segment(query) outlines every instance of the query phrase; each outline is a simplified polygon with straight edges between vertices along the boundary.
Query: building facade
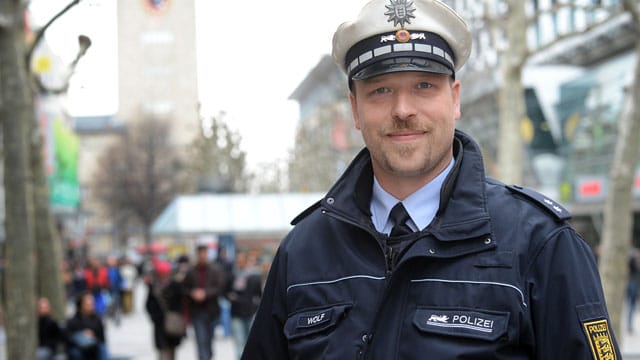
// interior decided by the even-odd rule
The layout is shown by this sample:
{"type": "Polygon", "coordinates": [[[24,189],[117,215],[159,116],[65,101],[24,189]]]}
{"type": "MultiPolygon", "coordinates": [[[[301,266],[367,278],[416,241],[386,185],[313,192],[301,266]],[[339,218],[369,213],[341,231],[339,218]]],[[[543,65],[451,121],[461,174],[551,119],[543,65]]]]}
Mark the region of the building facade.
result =
{"type": "Polygon", "coordinates": [[[82,201],[76,221],[79,225],[75,234],[70,236],[72,244],[89,245],[91,253],[104,254],[120,249],[119,237],[132,235],[134,242],[141,239],[136,234],[141,232],[139,227],[134,226],[128,229],[120,229],[117,222],[95,198],[93,181],[99,159],[119,137],[126,133],[127,128],[142,120],[156,120],[170,123],[171,129],[171,139],[178,149],[187,147],[193,140],[200,129],[196,56],[195,0],[119,0],[117,4],[118,94],[118,109],[116,113],[103,116],[85,116],[75,118],[75,129],[80,137],[79,179],[82,193],[82,201]]]}

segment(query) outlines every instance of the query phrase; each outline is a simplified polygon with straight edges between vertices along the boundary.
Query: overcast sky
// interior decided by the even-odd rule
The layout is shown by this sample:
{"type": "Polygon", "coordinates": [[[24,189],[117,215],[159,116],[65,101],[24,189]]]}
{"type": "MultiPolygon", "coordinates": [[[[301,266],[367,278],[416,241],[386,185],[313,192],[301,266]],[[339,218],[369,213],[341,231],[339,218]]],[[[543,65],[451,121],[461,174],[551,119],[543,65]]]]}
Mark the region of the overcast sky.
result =
{"type": "MultiPolygon", "coordinates": [[[[298,104],[287,99],[323,55],[330,53],[332,33],[340,23],[354,18],[365,0],[290,0],[268,1],[262,0],[228,1],[196,0],[197,12],[199,93],[204,116],[216,115],[221,111],[226,112],[229,125],[241,133],[250,166],[284,157],[293,144],[293,136],[298,116],[298,104]],[[226,49],[222,56],[219,49],[226,49]]],[[[72,81],[69,96],[70,111],[72,115],[89,115],[112,114],[117,110],[117,87],[116,0],[84,0],[48,31],[47,39],[53,49],[68,63],[74,58],[77,47],[75,39],[81,32],[91,37],[93,45],[81,62],[72,81]]],[[[45,21],[70,0],[31,0],[36,23],[45,21]]]]}

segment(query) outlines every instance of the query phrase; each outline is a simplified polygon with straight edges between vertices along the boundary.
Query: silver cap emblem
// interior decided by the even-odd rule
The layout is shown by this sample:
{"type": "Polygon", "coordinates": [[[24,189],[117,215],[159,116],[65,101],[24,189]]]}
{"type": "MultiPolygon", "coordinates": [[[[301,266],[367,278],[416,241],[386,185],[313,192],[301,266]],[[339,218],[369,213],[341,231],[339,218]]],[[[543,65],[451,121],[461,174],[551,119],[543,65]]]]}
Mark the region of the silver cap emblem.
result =
{"type": "Polygon", "coordinates": [[[409,0],[390,0],[390,5],[384,5],[388,11],[384,13],[389,17],[387,22],[393,22],[395,26],[399,25],[404,28],[405,24],[411,24],[411,19],[416,18],[412,13],[416,10],[414,6],[413,1],[409,0]]]}

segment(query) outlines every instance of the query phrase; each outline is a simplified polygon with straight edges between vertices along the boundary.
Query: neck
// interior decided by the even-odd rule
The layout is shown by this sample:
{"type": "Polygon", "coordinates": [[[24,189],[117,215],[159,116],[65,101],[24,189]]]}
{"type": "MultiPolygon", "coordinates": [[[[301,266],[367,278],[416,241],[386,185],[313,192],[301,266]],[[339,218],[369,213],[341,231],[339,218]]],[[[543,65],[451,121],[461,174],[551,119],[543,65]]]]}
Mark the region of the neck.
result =
{"type": "Polygon", "coordinates": [[[387,192],[397,199],[401,201],[405,199],[424,186],[429,183],[447,168],[451,161],[451,156],[444,161],[431,171],[412,176],[400,176],[386,172],[373,162],[373,172],[381,187],[387,192]]]}

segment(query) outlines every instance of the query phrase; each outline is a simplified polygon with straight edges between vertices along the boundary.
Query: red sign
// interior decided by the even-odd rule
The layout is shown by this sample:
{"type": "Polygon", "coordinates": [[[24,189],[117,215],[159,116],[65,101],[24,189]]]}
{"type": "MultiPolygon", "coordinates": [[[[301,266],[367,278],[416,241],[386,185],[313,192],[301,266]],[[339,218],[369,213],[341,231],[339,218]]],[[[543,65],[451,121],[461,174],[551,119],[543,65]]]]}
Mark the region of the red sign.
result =
{"type": "Polygon", "coordinates": [[[598,196],[602,194],[602,180],[588,180],[590,181],[585,181],[580,184],[578,190],[580,195],[585,197],[598,196]]]}

